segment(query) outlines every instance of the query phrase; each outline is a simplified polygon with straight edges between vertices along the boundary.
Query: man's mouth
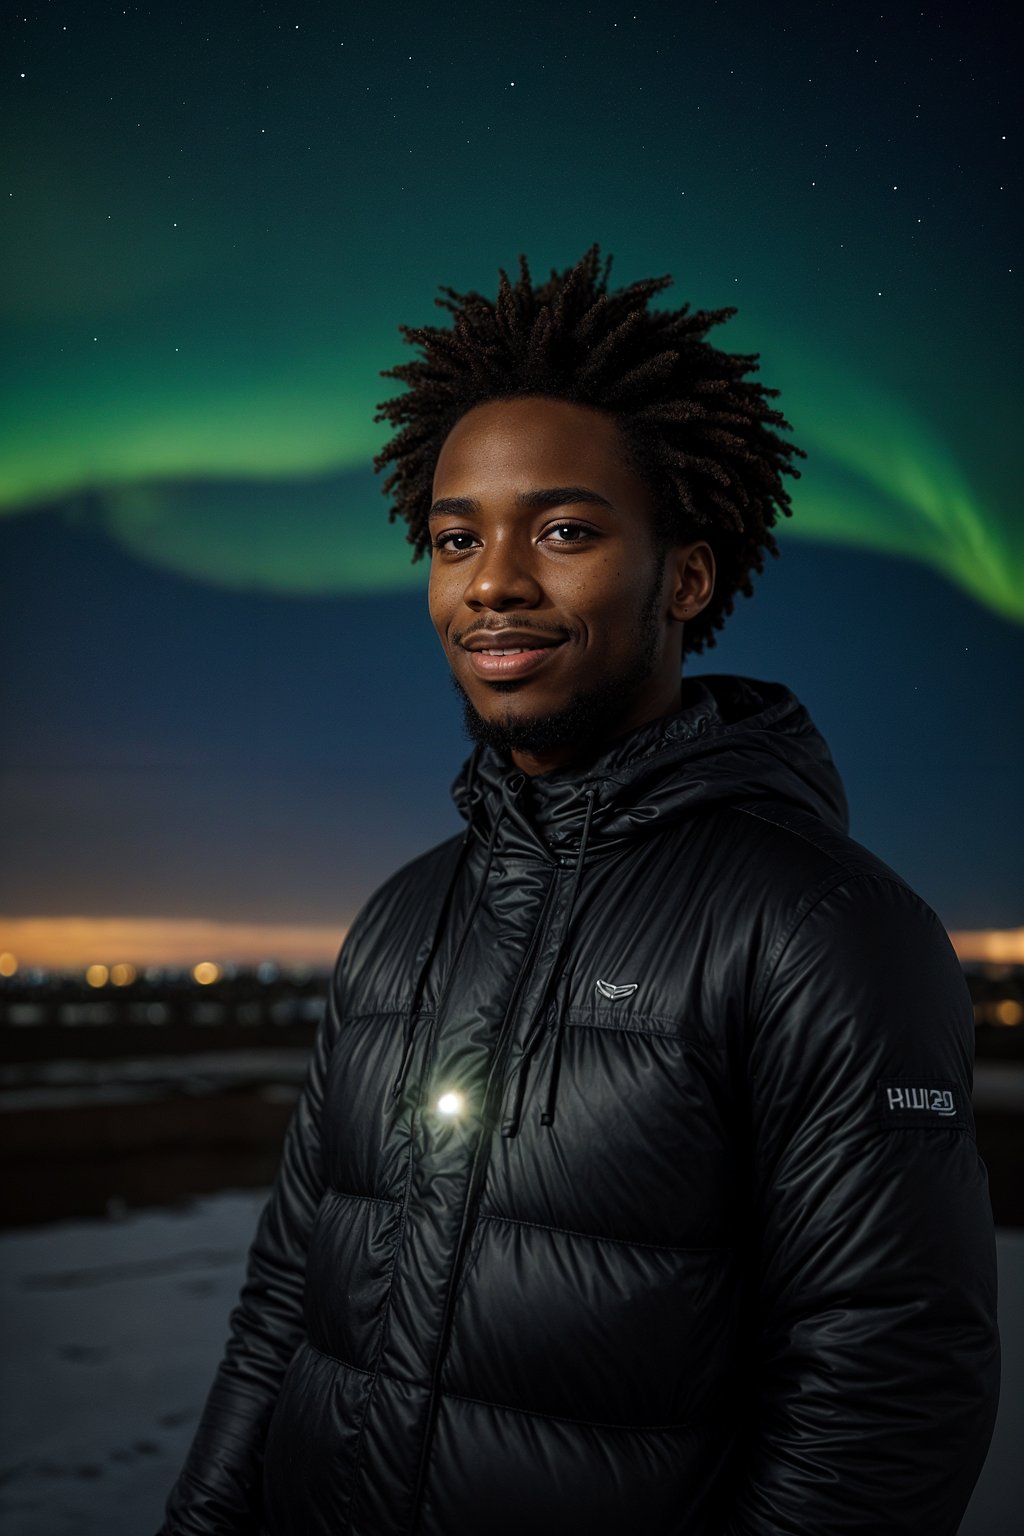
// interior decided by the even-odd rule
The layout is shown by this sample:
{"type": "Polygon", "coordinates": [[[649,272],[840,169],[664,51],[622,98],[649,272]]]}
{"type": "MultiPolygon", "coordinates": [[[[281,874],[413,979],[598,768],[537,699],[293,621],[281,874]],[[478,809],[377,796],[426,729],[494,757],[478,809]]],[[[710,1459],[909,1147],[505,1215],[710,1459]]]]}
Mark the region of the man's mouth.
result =
{"type": "Polygon", "coordinates": [[[563,646],[563,641],[532,648],[525,646],[479,649],[473,649],[468,652],[470,666],[476,675],[484,679],[516,679],[533,674],[549,660],[563,646]]]}
{"type": "MultiPolygon", "coordinates": [[[[479,650],[474,654],[482,654],[492,656],[517,655],[527,653],[531,648],[524,646],[518,647],[511,647],[503,649],[487,649],[479,650]]],[[[539,647],[535,647],[531,649],[539,649],[539,647]]]]}

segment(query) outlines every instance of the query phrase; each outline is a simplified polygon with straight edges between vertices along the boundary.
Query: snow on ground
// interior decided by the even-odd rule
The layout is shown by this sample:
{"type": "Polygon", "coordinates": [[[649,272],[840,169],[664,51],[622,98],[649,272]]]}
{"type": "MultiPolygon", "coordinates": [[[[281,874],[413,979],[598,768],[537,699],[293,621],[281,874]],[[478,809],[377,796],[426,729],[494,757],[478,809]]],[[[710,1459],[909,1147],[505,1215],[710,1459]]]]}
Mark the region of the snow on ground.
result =
{"type": "Polygon", "coordinates": [[[226,1193],[198,1201],[188,1210],[135,1213],[116,1221],[72,1221],[0,1235],[0,1313],[5,1364],[0,1439],[0,1523],[8,1536],[152,1536],[160,1524],[164,1501],[182,1463],[227,1334],[227,1319],[241,1283],[245,1258],[267,1190],[226,1193]]]}
{"type": "MultiPolygon", "coordinates": [[[[228,1315],[236,1300],[247,1252],[267,1190],[204,1197],[185,1210],[136,1212],[118,1220],[79,1220],[0,1234],[0,1299],[5,1367],[0,1432],[0,1516],[5,1536],[149,1536],[159,1528],[166,1496],[180,1468],[227,1335],[228,1315]]],[[[1001,1410],[991,1453],[960,1536],[1010,1536],[1024,1501],[1019,1446],[1024,1443],[1024,1231],[999,1233],[1004,1376],[1001,1410]]]]}

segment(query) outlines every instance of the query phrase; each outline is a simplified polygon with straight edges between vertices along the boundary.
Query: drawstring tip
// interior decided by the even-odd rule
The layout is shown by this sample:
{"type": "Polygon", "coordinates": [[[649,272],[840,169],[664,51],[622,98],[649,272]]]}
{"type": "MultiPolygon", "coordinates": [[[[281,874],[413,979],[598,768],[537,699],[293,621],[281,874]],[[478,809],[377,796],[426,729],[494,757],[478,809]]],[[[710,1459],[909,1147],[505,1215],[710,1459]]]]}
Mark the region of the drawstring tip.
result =
{"type": "Polygon", "coordinates": [[[549,1126],[553,1124],[554,1118],[553,1112],[549,1110],[542,1110],[540,1117],[540,1123],[544,1126],[549,1126]]]}

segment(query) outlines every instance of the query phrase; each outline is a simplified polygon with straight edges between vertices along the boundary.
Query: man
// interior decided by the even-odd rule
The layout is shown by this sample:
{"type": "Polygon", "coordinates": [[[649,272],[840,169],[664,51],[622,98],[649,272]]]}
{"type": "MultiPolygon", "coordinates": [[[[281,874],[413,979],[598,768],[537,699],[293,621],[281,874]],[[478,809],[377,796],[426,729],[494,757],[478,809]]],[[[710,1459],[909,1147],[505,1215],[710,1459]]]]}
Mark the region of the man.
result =
{"type": "Polygon", "coordinates": [[[959,963],[936,916],[893,870],[848,837],[845,794],[823,738],[782,684],[716,674],[679,680],[684,655],[704,649],[763,563],[793,449],[770,429],[789,426],[745,377],[757,360],[713,349],[705,332],[733,312],[649,311],[667,277],[610,292],[597,248],[535,290],[524,258],[516,285],[502,273],[497,303],[444,289],[454,328],[403,329],[424,359],[389,371],[411,387],[379,412],[401,431],[378,458],[418,554],[430,550],[429,607],[476,746],[453,789],[466,831],[402,868],[365,904],[340,951],[308,1075],[255,1238],[228,1345],[163,1527],[165,1534],[266,1532],[276,1536],[494,1536],[553,1533],[754,1536],[955,1532],[990,1443],[998,1380],[992,1216],[971,1120],[972,1012],[959,963]]]}

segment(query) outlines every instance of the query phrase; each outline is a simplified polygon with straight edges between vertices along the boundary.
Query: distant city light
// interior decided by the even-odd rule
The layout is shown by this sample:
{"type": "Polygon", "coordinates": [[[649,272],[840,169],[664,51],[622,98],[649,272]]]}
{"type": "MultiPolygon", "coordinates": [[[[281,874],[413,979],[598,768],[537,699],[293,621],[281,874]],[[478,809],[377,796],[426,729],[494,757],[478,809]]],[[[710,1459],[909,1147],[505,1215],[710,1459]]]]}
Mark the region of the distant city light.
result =
{"type": "Polygon", "coordinates": [[[85,979],[88,985],[95,988],[104,987],[109,981],[109,969],[105,964],[95,963],[88,966],[85,972],[85,979]]]}
{"type": "Polygon", "coordinates": [[[1016,1026],[1024,1022],[1024,1005],[1013,999],[1004,999],[997,1004],[994,1011],[996,1020],[1000,1025],[1009,1026],[1016,1026]]]}
{"type": "Polygon", "coordinates": [[[196,964],[192,970],[193,979],[199,984],[204,985],[212,984],[221,978],[221,968],[214,962],[204,961],[196,964]]]}
{"type": "Polygon", "coordinates": [[[10,952],[2,952],[0,955],[0,976],[10,977],[16,973],[18,968],[16,958],[14,954],[10,952]]]}
{"type": "Polygon", "coordinates": [[[130,985],[136,978],[137,973],[134,965],[126,962],[120,962],[111,967],[110,976],[111,982],[116,986],[130,985]]]}

